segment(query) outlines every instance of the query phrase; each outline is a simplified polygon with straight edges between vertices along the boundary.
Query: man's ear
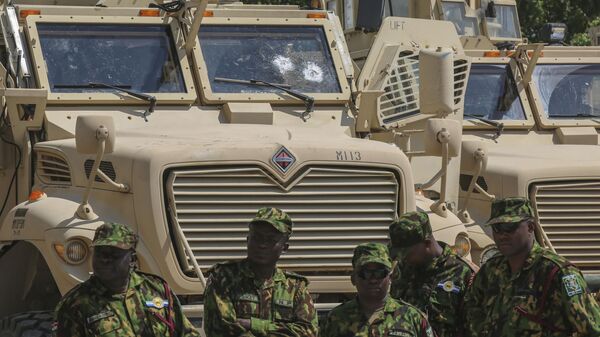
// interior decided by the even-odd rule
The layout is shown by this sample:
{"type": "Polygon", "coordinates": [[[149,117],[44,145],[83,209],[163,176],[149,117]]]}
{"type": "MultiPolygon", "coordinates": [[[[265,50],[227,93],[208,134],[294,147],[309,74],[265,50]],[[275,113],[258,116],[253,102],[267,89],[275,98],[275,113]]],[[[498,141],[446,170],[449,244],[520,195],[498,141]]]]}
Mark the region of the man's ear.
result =
{"type": "Polygon", "coordinates": [[[528,232],[530,233],[534,233],[536,225],[535,220],[531,219],[532,220],[528,220],[527,224],[528,228],[528,232]]]}
{"type": "Polygon", "coordinates": [[[355,272],[353,271],[351,275],[351,282],[354,287],[356,285],[355,280],[355,272]]]}
{"type": "Polygon", "coordinates": [[[137,255],[135,251],[132,251],[130,255],[130,263],[128,263],[132,266],[135,266],[137,263],[137,255]]]}
{"type": "Polygon", "coordinates": [[[282,252],[283,253],[287,253],[287,252],[289,248],[289,243],[286,242],[284,245],[282,252]]]}

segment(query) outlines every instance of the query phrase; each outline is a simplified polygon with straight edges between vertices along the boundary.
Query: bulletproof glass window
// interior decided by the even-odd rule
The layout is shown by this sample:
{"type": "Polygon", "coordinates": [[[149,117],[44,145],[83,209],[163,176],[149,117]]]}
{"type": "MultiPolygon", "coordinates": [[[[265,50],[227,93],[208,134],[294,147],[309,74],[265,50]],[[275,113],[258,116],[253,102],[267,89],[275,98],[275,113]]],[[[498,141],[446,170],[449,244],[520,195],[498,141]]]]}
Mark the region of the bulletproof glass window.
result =
{"type": "Polygon", "coordinates": [[[505,64],[472,64],[466,92],[464,114],[477,116],[492,120],[524,120],[526,119],[521,99],[520,99],[515,80],[510,66],[505,64]]]}
{"type": "Polygon", "coordinates": [[[96,82],[147,93],[182,93],[187,91],[169,25],[78,24],[46,23],[39,22],[37,26],[42,52],[47,68],[47,74],[51,93],[114,92],[114,89],[92,88],[89,84],[96,82]]]}
{"type": "Polygon", "coordinates": [[[543,112],[546,117],[551,119],[570,118],[581,118],[600,117],[600,64],[538,64],[534,70],[533,75],[533,80],[537,87],[543,108],[543,112]]]}
{"type": "Polygon", "coordinates": [[[213,93],[280,93],[279,89],[269,87],[218,80],[221,78],[245,81],[258,80],[286,86],[299,91],[309,93],[341,93],[341,88],[325,34],[322,27],[304,26],[270,26],[248,25],[239,26],[225,25],[206,25],[199,31],[199,38],[211,88],[213,93]]]}
{"type": "Polygon", "coordinates": [[[466,4],[463,2],[457,2],[443,1],[442,6],[444,19],[453,23],[459,35],[472,36],[476,36],[480,35],[477,19],[473,17],[467,17],[465,8],[466,4]]]}
{"type": "Polygon", "coordinates": [[[495,5],[496,11],[496,18],[486,17],[486,24],[488,33],[491,38],[501,38],[520,39],[521,37],[516,7],[512,5],[495,5]]]}

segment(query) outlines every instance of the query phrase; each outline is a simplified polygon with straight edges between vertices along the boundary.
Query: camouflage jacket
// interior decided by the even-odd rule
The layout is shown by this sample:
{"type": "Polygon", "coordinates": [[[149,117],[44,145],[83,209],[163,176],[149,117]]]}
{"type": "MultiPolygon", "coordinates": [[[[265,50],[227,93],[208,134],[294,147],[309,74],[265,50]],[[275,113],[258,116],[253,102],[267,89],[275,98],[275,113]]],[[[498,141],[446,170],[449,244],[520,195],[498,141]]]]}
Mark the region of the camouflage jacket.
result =
{"type": "Polygon", "coordinates": [[[474,271],[472,267],[451,251],[450,247],[440,242],[443,248],[442,255],[434,259],[429,266],[423,269],[401,268],[397,266],[394,272],[391,290],[391,294],[394,298],[403,300],[414,305],[425,313],[431,325],[438,336],[455,336],[460,333],[462,325],[462,308],[465,291],[474,271]]]}
{"type": "Polygon", "coordinates": [[[499,254],[485,263],[475,277],[472,285],[465,298],[467,328],[470,335],[480,337],[491,336],[495,337],[508,336],[532,336],[547,337],[569,336],[578,331],[578,336],[600,336],[600,308],[588,291],[587,286],[579,270],[572,266],[563,258],[535,243],[522,270],[512,275],[507,259],[499,254]],[[546,301],[543,312],[537,316],[543,301],[544,286],[548,281],[546,301]],[[554,277],[549,277],[553,270],[557,270],[554,277]]]}
{"type": "Polygon", "coordinates": [[[166,293],[165,282],[157,276],[133,271],[130,276],[128,290],[123,294],[111,295],[100,281],[93,276],[67,293],[59,303],[55,311],[54,336],[63,337],[98,336],[163,336],[200,336],[199,332],[191,324],[183,314],[176,296],[169,290],[169,294],[166,293]]]}
{"type": "Polygon", "coordinates": [[[338,306],[329,313],[326,320],[322,322],[319,337],[378,337],[391,336],[414,337],[434,337],[433,331],[423,313],[413,306],[407,303],[396,300],[388,296],[383,310],[378,311],[369,319],[361,312],[359,302],[356,298],[338,306]]]}
{"type": "Polygon", "coordinates": [[[318,327],[316,311],[307,288],[309,280],[299,275],[283,271],[277,268],[273,277],[262,284],[258,283],[246,260],[216,264],[211,270],[208,285],[205,292],[204,330],[209,337],[240,336],[283,336],[316,337],[318,327]],[[251,328],[249,332],[235,321],[239,319],[251,319],[251,328]]]}

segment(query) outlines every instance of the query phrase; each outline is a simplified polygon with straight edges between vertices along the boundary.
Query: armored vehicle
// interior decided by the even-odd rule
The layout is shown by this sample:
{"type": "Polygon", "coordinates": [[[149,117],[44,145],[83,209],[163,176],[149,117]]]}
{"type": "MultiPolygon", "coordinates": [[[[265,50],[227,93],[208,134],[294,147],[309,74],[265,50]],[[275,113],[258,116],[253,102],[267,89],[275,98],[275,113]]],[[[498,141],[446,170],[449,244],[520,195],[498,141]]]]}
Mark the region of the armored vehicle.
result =
{"type": "MultiPolygon", "coordinates": [[[[598,148],[598,63],[598,48],[548,46],[524,43],[520,33],[516,2],[511,0],[465,2],[461,0],[427,1],[402,1],[398,0],[365,4],[361,1],[344,1],[344,6],[333,5],[344,19],[349,50],[358,68],[362,65],[378,33],[382,16],[372,13],[383,13],[383,17],[393,15],[450,21],[460,35],[465,54],[472,60],[464,104],[462,159],[481,158],[476,165],[462,161],[459,179],[460,195],[457,213],[466,223],[482,223],[488,218],[491,200],[495,197],[526,196],[533,200],[540,222],[538,240],[569,259],[583,269],[591,283],[597,288],[597,277],[592,277],[600,270],[599,239],[600,213],[595,209],[600,199],[600,177],[597,168],[600,163],[598,148]]],[[[550,33],[549,43],[565,32],[558,24],[550,33]]],[[[482,256],[483,260],[495,252],[491,248],[482,256]]]]}
{"type": "Polygon", "coordinates": [[[597,26],[589,28],[588,33],[590,37],[592,45],[595,46],[600,46],[600,26],[597,26]]]}
{"type": "MultiPolygon", "coordinates": [[[[276,206],[288,211],[296,222],[290,250],[282,259],[282,267],[309,276],[318,310],[326,310],[352,294],[350,279],[352,248],[365,241],[387,242],[388,225],[399,213],[421,209],[429,211],[436,238],[450,244],[461,256],[470,257],[470,243],[465,226],[453,213],[445,213],[444,205],[428,198],[416,188],[410,160],[397,146],[371,140],[356,127],[355,100],[368,93],[356,93],[351,62],[338,18],[318,4],[312,10],[292,5],[208,4],[204,1],[153,4],[147,1],[25,0],[2,4],[0,15],[2,31],[0,78],[1,99],[0,188],[0,303],[0,336],[18,336],[27,332],[47,333],[49,314],[62,294],[89,277],[91,270],[90,245],[95,229],[106,220],[128,224],[142,237],[138,247],[139,268],[166,278],[194,323],[201,325],[204,273],[213,263],[244,257],[248,222],[260,206],[276,206]]],[[[446,162],[460,150],[460,128],[450,119],[432,118],[425,131],[414,133],[428,145],[419,151],[436,159],[437,178],[445,176],[446,162]]],[[[420,81],[427,91],[440,93],[431,102],[447,106],[453,75],[442,80],[429,76],[420,81]]],[[[424,57],[432,69],[447,69],[456,53],[429,51],[424,57]]],[[[428,117],[443,117],[443,111],[430,106],[428,117]]],[[[408,132],[398,138],[408,142],[414,137],[408,132]]],[[[363,121],[369,118],[367,108],[361,110],[363,121]]]]}

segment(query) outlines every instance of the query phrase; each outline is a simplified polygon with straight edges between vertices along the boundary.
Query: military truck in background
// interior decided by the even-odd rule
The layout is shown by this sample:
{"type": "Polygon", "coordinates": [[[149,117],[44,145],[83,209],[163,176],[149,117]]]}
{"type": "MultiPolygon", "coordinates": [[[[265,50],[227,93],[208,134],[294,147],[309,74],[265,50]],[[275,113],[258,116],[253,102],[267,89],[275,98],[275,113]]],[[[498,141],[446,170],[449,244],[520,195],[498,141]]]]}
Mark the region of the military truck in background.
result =
{"type": "MultiPolygon", "coordinates": [[[[0,59],[1,124],[0,131],[0,271],[0,335],[17,336],[27,333],[48,333],[50,313],[63,293],[89,277],[91,270],[90,244],[95,230],[104,220],[129,224],[140,236],[138,255],[140,269],[163,276],[178,295],[186,313],[197,326],[201,324],[204,272],[216,262],[244,257],[248,222],[258,208],[266,205],[284,208],[296,222],[289,252],[281,258],[281,266],[308,276],[318,310],[326,310],[353,294],[350,279],[352,248],[365,241],[387,242],[387,227],[400,213],[421,209],[429,212],[436,238],[451,245],[460,255],[470,258],[471,243],[464,224],[439,201],[431,200],[415,183],[410,160],[397,146],[367,139],[370,134],[357,127],[357,121],[376,121],[380,116],[369,116],[367,105],[359,113],[354,101],[368,102],[369,89],[357,93],[352,65],[337,16],[320,8],[307,9],[292,5],[254,5],[235,3],[178,2],[154,4],[148,1],[24,0],[3,3],[0,13],[1,32],[0,59]]],[[[396,136],[391,142],[422,144],[415,152],[437,159],[432,183],[447,185],[448,162],[460,152],[460,124],[445,115],[459,103],[453,95],[454,77],[451,71],[455,57],[463,70],[470,66],[457,43],[440,40],[426,51],[413,47],[410,64],[424,62],[435,75],[421,74],[420,85],[433,96],[422,110],[430,118],[396,136]]],[[[407,22],[404,27],[415,33],[423,23],[407,22]]],[[[405,57],[399,49],[387,49],[392,57],[405,57]]],[[[408,67],[403,76],[414,76],[414,68],[408,67]]]]}
{"type": "MultiPolygon", "coordinates": [[[[460,171],[460,198],[457,215],[465,222],[482,223],[489,217],[490,202],[495,197],[522,196],[529,197],[533,202],[540,221],[538,240],[573,262],[582,269],[594,287],[598,287],[600,235],[600,186],[598,134],[600,127],[600,49],[524,43],[520,32],[516,2],[512,0],[467,2],[460,0],[426,1],[382,1],[379,8],[372,1],[361,10],[362,1],[344,1],[339,14],[354,25],[346,33],[350,52],[358,67],[369,52],[373,40],[377,34],[377,16],[364,14],[372,11],[391,15],[397,13],[406,16],[451,21],[460,36],[465,53],[472,61],[464,102],[463,137],[462,159],[481,158],[476,165],[462,163],[460,171]],[[356,14],[352,17],[342,10],[351,8],[356,14]]],[[[564,35],[564,27],[558,25],[549,27],[548,43],[564,35]]],[[[490,250],[483,260],[494,251],[490,250]]]]}
{"type": "Polygon", "coordinates": [[[597,26],[589,28],[588,33],[590,37],[592,46],[600,46],[600,26],[597,26]]]}

